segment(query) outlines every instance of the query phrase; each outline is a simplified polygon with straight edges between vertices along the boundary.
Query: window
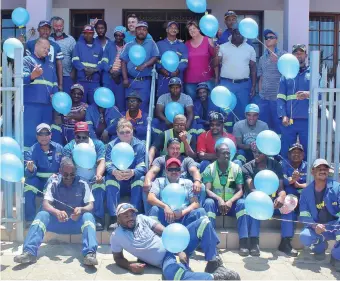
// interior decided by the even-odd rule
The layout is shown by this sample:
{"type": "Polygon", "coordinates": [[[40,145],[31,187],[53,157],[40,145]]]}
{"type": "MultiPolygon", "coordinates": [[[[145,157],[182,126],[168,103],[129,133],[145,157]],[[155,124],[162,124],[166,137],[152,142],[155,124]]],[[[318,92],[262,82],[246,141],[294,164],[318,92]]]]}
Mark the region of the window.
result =
{"type": "Polygon", "coordinates": [[[13,37],[17,38],[21,35],[25,35],[26,33],[26,28],[21,28],[19,29],[12,21],[11,16],[12,10],[2,10],[1,13],[1,33],[2,35],[1,40],[1,44],[7,39],[11,37],[13,37]]]}
{"type": "Polygon", "coordinates": [[[70,10],[71,16],[71,35],[77,40],[81,34],[83,29],[84,25],[89,24],[94,20],[97,18],[98,19],[104,19],[104,10],[97,10],[93,9],[95,10],[70,10]]]}

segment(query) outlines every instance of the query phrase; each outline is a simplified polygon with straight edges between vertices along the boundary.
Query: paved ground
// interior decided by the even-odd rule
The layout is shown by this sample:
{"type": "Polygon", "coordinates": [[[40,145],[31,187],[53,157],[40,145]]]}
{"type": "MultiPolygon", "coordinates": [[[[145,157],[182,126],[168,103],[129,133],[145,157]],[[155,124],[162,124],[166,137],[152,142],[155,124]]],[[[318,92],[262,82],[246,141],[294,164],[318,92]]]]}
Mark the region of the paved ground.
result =
{"type": "MultiPolygon", "coordinates": [[[[144,275],[135,275],[128,273],[114,264],[109,246],[100,246],[97,255],[100,264],[95,268],[86,267],[81,264],[82,259],[81,252],[81,245],[73,244],[42,245],[39,251],[39,259],[37,263],[30,266],[14,264],[13,259],[14,255],[21,253],[23,247],[18,244],[10,242],[1,242],[1,280],[25,279],[34,280],[161,280],[161,274],[159,269],[151,267],[147,267],[144,275]]],[[[289,258],[276,251],[261,251],[261,257],[256,258],[252,257],[241,258],[235,251],[220,251],[226,266],[238,271],[243,281],[244,280],[340,280],[340,273],[333,271],[329,264],[329,253],[324,261],[317,262],[305,251],[301,252],[298,258],[289,258]]],[[[202,253],[197,253],[192,257],[190,265],[194,271],[200,271],[204,270],[205,264],[202,253]]],[[[125,255],[133,260],[131,256],[125,255]]]]}

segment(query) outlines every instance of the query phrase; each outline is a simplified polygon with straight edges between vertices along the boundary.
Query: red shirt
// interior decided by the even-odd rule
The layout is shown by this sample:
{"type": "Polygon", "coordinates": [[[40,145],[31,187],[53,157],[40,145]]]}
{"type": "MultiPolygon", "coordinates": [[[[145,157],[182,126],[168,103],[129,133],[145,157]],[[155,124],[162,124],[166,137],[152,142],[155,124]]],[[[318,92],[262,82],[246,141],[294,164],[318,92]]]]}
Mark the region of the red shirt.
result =
{"type": "MultiPolygon", "coordinates": [[[[197,142],[197,153],[201,152],[210,153],[215,153],[215,140],[212,135],[210,130],[206,132],[205,132],[200,135],[199,136],[197,142]]],[[[235,144],[236,147],[236,139],[233,135],[226,132],[223,132],[223,137],[225,137],[231,139],[235,144]]]]}

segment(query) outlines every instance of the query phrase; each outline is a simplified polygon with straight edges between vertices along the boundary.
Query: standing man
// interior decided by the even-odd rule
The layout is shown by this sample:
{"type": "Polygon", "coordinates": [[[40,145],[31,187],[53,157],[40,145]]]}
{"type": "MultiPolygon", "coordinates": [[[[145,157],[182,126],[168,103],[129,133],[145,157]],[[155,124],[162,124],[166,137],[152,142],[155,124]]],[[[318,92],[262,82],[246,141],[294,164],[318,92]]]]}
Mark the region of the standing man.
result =
{"type": "Polygon", "coordinates": [[[179,32],[179,27],[178,23],[174,21],[169,21],[166,30],[167,34],[167,38],[163,40],[156,42],[160,53],[160,57],[167,51],[172,51],[176,53],[179,57],[179,65],[176,71],[172,72],[167,71],[163,66],[161,60],[159,60],[156,66],[159,74],[157,82],[157,92],[156,96],[158,97],[164,94],[168,93],[168,82],[171,77],[179,77],[183,81],[184,72],[187,67],[188,63],[188,50],[185,44],[180,40],[176,37],[179,32]]]}
{"type": "Polygon", "coordinates": [[[259,61],[257,75],[259,79],[259,93],[261,100],[259,105],[260,109],[260,119],[268,124],[269,129],[274,131],[278,134],[282,133],[281,132],[280,127],[280,120],[277,114],[277,91],[279,87],[280,79],[281,75],[278,70],[277,63],[279,58],[287,52],[282,51],[277,48],[278,38],[277,33],[276,33],[269,29],[266,29],[263,34],[265,40],[265,44],[268,49],[265,49],[264,54],[261,56],[259,61]]]}
{"type": "MultiPolygon", "coordinates": [[[[138,17],[134,14],[131,14],[127,16],[127,25],[128,31],[125,32],[125,37],[124,39],[125,43],[128,43],[132,41],[136,38],[136,27],[139,21],[138,17]]],[[[151,35],[148,33],[146,38],[149,39],[153,39],[151,35]]]]}
{"type": "MultiPolygon", "coordinates": [[[[307,50],[306,46],[303,44],[297,44],[293,46],[292,51],[293,55],[297,58],[300,64],[300,70],[297,76],[293,79],[287,79],[282,76],[280,82],[279,93],[277,96],[277,113],[282,122],[281,131],[281,139],[282,143],[281,150],[281,155],[287,159],[289,147],[297,141],[297,136],[299,136],[299,141],[307,152],[308,148],[308,118],[309,102],[310,68],[306,66],[307,50]]],[[[306,160],[306,156],[305,154],[304,160],[306,160]]]]}
{"type": "Polygon", "coordinates": [[[149,110],[149,105],[151,85],[151,74],[153,66],[159,58],[159,51],[157,46],[155,42],[151,39],[147,39],[148,29],[148,23],[141,21],[136,26],[136,38],[132,41],[125,45],[124,49],[120,57],[122,63],[122,67],[123,85],[127,88],[126,95],[135,90],[139,91],[141,95],[143,102],[141,108],[143,111],[148,112],[149,110]],[[145,50],[146,54],[146,58],[143,64],[137,66],[132,63],[129,58],[129,52],[130,48],[135,45],[141,45],[145,50]]]}
{"type": "Polygon", "coordinates": [[[107,37],[106,38],[107,28],[107,24],[104,20],[100,19],[99,21],[98,19],[94,26],[97,36],[95,39],[102,47],[104,53],[104,51],[108,43],[112,41],[107,37]]]}
{"type": "Polygon", "coordinates": [[[63,79],[63,91],[67,93],[71,93],[70,92],[71,87],[74,83],[73,79],[75,78],[71,68],[73,68],[72,63],[72,56],[73,50],[76,44],[75,39],[70,35],[66,35],[64,32],[64,20],[60,17],[54,17],[52,20],[52,28],[53,32],[50,36],[50,40],[58,44],[63,54],[64,58],[62,61],[63,79]]]}

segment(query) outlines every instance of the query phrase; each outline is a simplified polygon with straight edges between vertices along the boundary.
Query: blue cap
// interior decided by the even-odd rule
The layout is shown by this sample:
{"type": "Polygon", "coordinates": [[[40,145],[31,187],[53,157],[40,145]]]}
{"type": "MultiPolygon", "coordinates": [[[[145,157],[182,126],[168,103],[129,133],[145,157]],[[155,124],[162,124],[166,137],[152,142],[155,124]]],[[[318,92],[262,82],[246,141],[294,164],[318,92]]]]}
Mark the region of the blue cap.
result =
{"type": "Polygon", "coordinates": [[[113,33],[115,34],[117,32],[121,33],[125,35],[126,29],[124,26],[116,26],[113,33]]]}
{"type": "Polygon", "coordinates": [[[48,26],[51,28],[51,24],[50,21],[44,20],[42,21],[40,21],[38,25],[38,27],[42,27],[47,25],[48,26]]]}
{"type": "Polygon", "coordinates": [[[201,89],[205,89],[209,91],[209,88],[207,83],[203,82],[199,83],[198,83],[196,88],[196,92],[200,90],[201,89]]]}
{"type": "Polygon", "coordinates": [[[270,29],[266,29],[265,31],[264,29],[263,35],[264,37],[268,37],[266,36],[271,33],[272,34],[274,34],[278,39],[278,37],[277,33],[273,31],[270,29]]]}
{"type": "Polygon", "coordinates": [[[170,79],[168,85],[168,86],[175,85],[182,85],[182,83],[181,79],[177,77],[174,77],[170,79]]]}
{"type": "Polygon", "coordinates": [[[133,91],[125,97],[127,98],[125,99],[134,98],[135,98],[141,101],[142,103],[142,99],[138,91],[133,91]]]}
{"type": "Polygon", "coordinates": [[[245,109],[245,113],[259,113],[260,111],[258,105],[254,104],[248,104],[245,109]]]}
{"type": "Polygon", "coordinates": [[[170,21],[169,23],[168,21],[167,28],[168,28],[173,24],[174,24],[178,27],[176,28],[179,28],[179,24],[175,21],[170,21]]]}
{"type": "Polygon", "coordinates": [[[230,16],[238,17],[237,16],[237,14],[233,11],[227,11],[224,16],[226,18],[230,16]]]}
{"type": "Polygon", "coordinates": [[[141,27],[145,27],[148,28],[148,23],[144,21],[139,21],[136,26],[135,28],[141,27]]]}

